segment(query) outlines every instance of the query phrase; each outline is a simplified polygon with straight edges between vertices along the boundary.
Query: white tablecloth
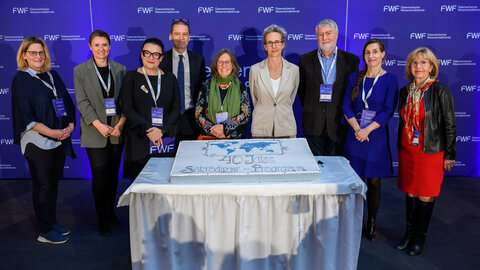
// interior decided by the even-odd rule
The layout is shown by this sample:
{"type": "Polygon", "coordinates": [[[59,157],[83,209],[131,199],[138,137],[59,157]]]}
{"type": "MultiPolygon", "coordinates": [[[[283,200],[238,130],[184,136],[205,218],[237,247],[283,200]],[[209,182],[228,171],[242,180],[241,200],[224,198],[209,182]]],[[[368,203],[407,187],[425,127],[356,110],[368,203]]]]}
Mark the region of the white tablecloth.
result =
{"type": "Polygon", "coordinates": [[[300,180],[294,183],[258,183],[170,184],[169,173],[173,162],[172,158],[152,158],[147,164],[135,181],[120,198],[118,206],[130,205],[130,234],[132,265],[133,269],[219,269],[223,270],[250,269],[356,269],[361,235],[363,208],[366,186],[343,157],[316,157],[325,164],[320,165],[322,179],[318,182],[300,180]]]}

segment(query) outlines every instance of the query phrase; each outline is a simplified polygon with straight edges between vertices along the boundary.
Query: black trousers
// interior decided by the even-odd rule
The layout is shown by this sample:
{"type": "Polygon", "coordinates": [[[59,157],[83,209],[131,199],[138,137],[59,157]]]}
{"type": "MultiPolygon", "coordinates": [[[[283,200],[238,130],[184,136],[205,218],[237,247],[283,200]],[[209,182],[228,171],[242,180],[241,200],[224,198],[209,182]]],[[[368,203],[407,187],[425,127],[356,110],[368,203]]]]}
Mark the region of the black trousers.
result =
{"type": "Polygon", "coordinates": [[[123,150],[123,144],[111,144],[109,140],[105,148],[85,148],[88,156],[92,174],[92,189],[98,221],[101,226],[106,225],[109,218],[114,216],[114,209],[115,205],[118,181],[120,163],[123,150]]]}
{"type": "Polygon", "coordinates": [[[62,145],[54,149],[46,150],[40,148],[29,142],[26,147],[24,155],[28,163],[32,181],[32,198],[34,210],[39,224],[41,233],[47,233],[52,229],[52,225],[56,224],[56,208],[58,187],[58,183],[63,174],[63,170],[65,162],[65,154],[62,145]]]}
{"type": "Polygon", "coordinates": [[[325,127],[322,132],[321,136],[305,136],[309,146],[314,156],[339,156],[343,155],[344,142],[339,143],[332,140],[328,135],[326,127],[325,127]]]}

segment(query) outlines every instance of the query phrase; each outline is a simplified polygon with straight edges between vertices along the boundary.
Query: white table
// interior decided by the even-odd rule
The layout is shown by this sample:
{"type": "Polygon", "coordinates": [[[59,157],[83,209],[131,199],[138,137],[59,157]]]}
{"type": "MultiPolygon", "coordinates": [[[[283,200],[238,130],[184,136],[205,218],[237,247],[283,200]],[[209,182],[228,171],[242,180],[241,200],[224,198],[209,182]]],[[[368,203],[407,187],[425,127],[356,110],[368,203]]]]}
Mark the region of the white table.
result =
{"type": "Polygon", "coordinates": [[[172,158],[152,158],[147,164],[135,181],[120,198],[118,206],[130,205],[130,236],[132,265],[132,269],[215,269],[228,270],[247,269],[356,269],[360,245],[364,199],[366,190],[366,186],[343,157],[316,157],[325,163],[321,166],[321,181],[300,181],[293,183],[260,183],[170,184],[169,173],[173,162],[172,158]]]}

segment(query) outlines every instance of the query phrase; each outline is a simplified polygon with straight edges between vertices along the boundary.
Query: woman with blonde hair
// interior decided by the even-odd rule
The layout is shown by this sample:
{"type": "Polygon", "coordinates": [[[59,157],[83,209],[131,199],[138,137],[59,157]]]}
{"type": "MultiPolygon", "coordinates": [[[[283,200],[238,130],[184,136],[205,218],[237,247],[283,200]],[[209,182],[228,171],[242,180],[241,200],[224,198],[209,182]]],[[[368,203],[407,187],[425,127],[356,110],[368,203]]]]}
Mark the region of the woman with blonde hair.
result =
{"type": "Polygon", "coordinates": [[[399,163],[398,188],[406,193],[406,216],[407,226],[404,238],[394,247],[398,250],[407,250],[408,255],[415,256],[422,252],[430,219],[432,215],[434,204],[434,197],[439,196],[445,170],[450,171],[455,164],[456,144],[456,126],[454,106],[452,95],[448,87],[436,79],[439,72],[437,59],[431,50],[425,47],[419,47],[409,54],[406,65],[406,78],[412,80],[400,90],[399,101],[399,123],[397,143],[399,150],[399,163]]]}
{"type": "Polygon", "coordinates": [[[58,183],[63,174],[66,155],[75,158],[70,137],[75,125],[75,108],[72,100],[63,82],[56,71],[51,70],[51,63],[49,51],[45,43],[41,38],[30,36],[23,40],[18,50],[17,59],[18,71],[12,82],[12,113],[14,136],[14,143],[21,145],[21,150],[28,163],[33,185],[32,196],[34,209],[40,228],[40,234],[36,240],[47,243],[59,244],[67,241],[70,230],[57,222],[56,215],[56,208],[58,183]]]}

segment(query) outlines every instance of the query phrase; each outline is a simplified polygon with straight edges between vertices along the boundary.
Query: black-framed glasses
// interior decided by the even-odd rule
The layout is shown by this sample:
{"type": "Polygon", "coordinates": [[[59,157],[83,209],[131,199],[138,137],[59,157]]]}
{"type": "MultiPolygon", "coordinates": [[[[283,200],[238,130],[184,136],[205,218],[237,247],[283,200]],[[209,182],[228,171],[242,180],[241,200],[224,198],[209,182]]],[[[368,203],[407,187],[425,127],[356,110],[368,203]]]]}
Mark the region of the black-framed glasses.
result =
{"type": "Polygon", "coordinates": [[[46,51],[26,51],[31,57],[35,57],[37,56],[44,57],[46,55],[45,52],[46,51]]]}
{"type": "Polygon", "coordinates": [[[284,42],[280,40],[275,40],[277,41],[272,41],[274,42],[270,41],[269,41],[264,44],[270,47],[277,46],[278,46],[284,42]]]}
{"type": "Polygon", "coordinates": [[[142,55],[147,58],[153,57],[155,59],[160,59],[162,55],[162,53],[157,52],[153,52],[153,53],[147,50],[142,50],[142,55]]]}
{"type": "Polygon", "coordinates": [[[172,21],[172,25],[173,25],[180,22],[185,23],[187,25],[189,25],[189,20],[185,18],[174,18],[172,21]]]}

